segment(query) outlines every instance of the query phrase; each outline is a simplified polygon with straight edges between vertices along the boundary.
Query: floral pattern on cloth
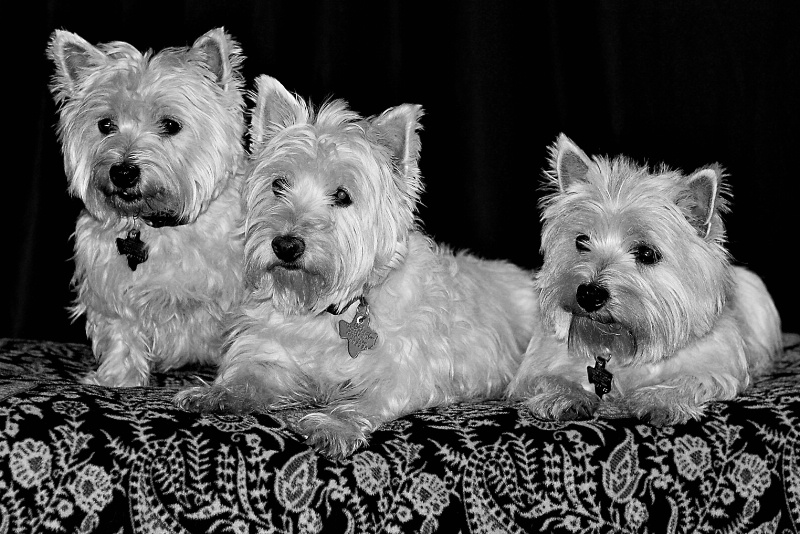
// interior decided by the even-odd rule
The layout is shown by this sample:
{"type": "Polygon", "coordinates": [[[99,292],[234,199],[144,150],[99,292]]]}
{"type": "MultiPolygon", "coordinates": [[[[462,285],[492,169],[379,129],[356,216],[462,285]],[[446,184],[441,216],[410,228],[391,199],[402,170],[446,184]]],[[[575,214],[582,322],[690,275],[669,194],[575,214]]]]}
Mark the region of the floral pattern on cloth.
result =
{"type": "Polygon", "coordinates": [[[0,533],[209,533],[342,532],[365,533],[444,532],[453,533],[606,532],[797,532],[800,527],[800,335],[785,335],[785,351],[774,370],[736,400],[711,404],[702,420],[674,427],[654,428],[630,419],[547,422],[532,416],[521,403],[498,401],[467,403],[418,412],[386,424],[375,432],[368,447],[337,463],[314,453],[291,427],[291,414],[222,415],[185,413],[170,403],[178,387],[213,378],[213,370],[199,368],[155,375],[151,387],[114,389],[79,384],[77,379],[95,364],[87,345],[0,339],[0,533]]]}

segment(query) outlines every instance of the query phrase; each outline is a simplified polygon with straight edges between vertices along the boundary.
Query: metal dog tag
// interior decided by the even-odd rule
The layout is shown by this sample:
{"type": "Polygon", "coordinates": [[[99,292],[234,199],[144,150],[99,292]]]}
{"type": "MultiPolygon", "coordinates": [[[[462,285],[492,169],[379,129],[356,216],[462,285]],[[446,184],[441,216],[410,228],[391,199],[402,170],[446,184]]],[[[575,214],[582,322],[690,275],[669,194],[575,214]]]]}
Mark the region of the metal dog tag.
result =
{"type": "Polygon", "coordinates": [[[148,252],[146,244],[140,238],[140,234],[139,230],[134,228],[129,231],[125,239],[117,238],[116,243],[119,254],[126,256],[129,267],[134,272],[138,265],[144,262],[148,259],[148,252]]]}
{"type": "Polygon", "coordinates": [[[355,358],[359,355],[361,351],[370,349],[375,346],[379,335],[369,327],[369,308],[365,300],[362,298],[356,312],[356,314],[351,322],[340,320],[338,324],[338,330],[340,338],[347,340],[347,345],[348,353],[351,358],[355,358]]]}
{"type": "Polygon", "coordinates": [[[599,356],[595,356],[595,367],[587,366],[588,378],[589,382],[595,384],[595,393],[601,398],[611,390],[611,385],[614,375],[605,369],[607,360],[599,356]]]}

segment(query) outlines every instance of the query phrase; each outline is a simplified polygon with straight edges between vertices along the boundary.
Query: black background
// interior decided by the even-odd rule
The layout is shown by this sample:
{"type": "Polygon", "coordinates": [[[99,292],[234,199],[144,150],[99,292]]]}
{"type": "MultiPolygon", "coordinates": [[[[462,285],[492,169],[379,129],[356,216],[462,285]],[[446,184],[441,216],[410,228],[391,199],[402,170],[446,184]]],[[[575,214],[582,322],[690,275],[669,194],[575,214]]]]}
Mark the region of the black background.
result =
{"type": "Polygon", "coordinates": [[[526,267],[540,266],[537,191],[549,147],[563,131],[589,154],[625,154],[641,162],[662,163],[689,171],[716,161],[727,169],[733,193],[732,213],[726,217],[732,257],[761,275],[779,307],[785,331],[799,331],[798,316],[798,174],[795,168],[798,149],[800,18],[796,2],[698,2],[415,1],[130,1],[103,2],[28,2],[18,11],[5,13],[4,80],[4,187],[1,195],[3,292],[0,296],[0,336],[84,341],[82,320],[70,325],[65,309],[71,300],[72,233],[81,202],[68,196],[60,151],[55,134],[56,110],[47,86],[54,67],[44,55],[51,32],[57,28],[73,31],[92,43],[123,40],[141,49],[188,45],[211,28],[223,26],[242,44],[248,89],[258,74],[269,73],[291,90],[320,103],[329,96],[344,98],[362,115],[373,115],[400,103],[420,103],[425,109],[421,167],[426,184],[421,215],[425,228],[435,239],[489,258],[504,258],[526,267]]]}

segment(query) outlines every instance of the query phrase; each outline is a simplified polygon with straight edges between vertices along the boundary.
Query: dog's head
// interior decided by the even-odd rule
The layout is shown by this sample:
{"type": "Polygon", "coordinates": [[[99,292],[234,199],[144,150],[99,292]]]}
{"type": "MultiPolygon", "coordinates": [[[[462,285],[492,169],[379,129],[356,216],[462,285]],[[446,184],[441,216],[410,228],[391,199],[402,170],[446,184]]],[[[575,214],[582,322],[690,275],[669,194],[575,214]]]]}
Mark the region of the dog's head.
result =
{"type": "Polygon", "coordinates": [[[619,361],[655,362],[668,356],[711,329],[722,310],[733,284],[725,242],[725,232],[720,213],[727,209],[722,169],[714,164],[687,176],[662,166],[653,172],[625,158],[590,158],[563,134],[552,148],[552,167],[547,176],[547,193],[542,202],[544,264],[538,276],[544,316],[562,339],[568,338],[571,347],[587,356],[617,357],[619,361]]]}
{"type": "Polygon", "coordinates": [[[63,151],[70,192],[82,199],[89,212],[99,220],[112,222],[124,217],[139,217],[155,226],[184,224],[193,221],[221,191],[243,160],[244,102],[240,66],[243,59],[240,48],[221,27],[204,34],[190,47],[165,49],[156,54],[140,52],[128,43],[114,42],[93,46],[74,33],[59,30],[53,33],[47,52],[55,67],[51,90],[59,107],[58,132],[63,151]]]}
{"type": "Polygon", "coordinates": [[[258,78],[251,124],[251,156],[245,179],[245,201],[247,208],[245,227],[245,265],[248,278],[256,294],[273,299],[275,306],[284,313],[317,313],[330,308],[337,310],[359,295],[363,288],[381,282],[404,254],[409,232],[415,227],[417,202],[422,189],[418,166],[421,106],[404,105],[389,109],[379,116],[365,119],[349,109],[344,101],[331,101],[316,110],[289,92],[275,79],[262,75],[258,78]]]}

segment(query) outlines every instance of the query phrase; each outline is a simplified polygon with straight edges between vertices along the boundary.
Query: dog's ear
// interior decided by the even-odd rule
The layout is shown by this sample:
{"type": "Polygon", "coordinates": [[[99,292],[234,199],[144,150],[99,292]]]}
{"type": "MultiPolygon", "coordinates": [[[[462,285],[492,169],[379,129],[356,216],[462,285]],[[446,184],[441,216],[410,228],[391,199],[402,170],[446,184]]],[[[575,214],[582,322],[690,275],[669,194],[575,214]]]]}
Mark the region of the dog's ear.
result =
{"type": "Polygon", "coordinates": [[[551,159],[552,171],[556,177],[561,192],[566,191],[571,184],[581,181],[585,181],[588,173],[595,165],[587,155],[565,135],[562,132],[559,136],[555,144],[551,149],[551,159]]]}
{"type": "Polygon", "coordinates": [[[372,141],[388,149],[397,173],[402,180],[406,192],[416,202],[422,189],[418,164],[421,147],[419,132],[422,128],[420,120],[425,113],[420,105],[405,104],[388,109],[380,115],[372,119],[367,130],[367,134],[372,141]]]}
{"type": "Polygon", "coordinates": [[[292,94],[276,79],[266,75],[261,75],[256,80],[256,93],[250,92],[249,96],[254,102],[250,124],[251,149],[260,147],[267,143],[275,134],[289,126],[295,124],[308,122],[309,112],[307,105],[303,100],[292,94]]]}
{"type": "Polygon", "coordinates": [[[227,91],[233,83],[237,87],[242,84],[240,70],[244,58],[240,47],[236,41],[221,27],[209,31],[195,41],[191,50],[200,52],[204,64],[216,77],[217,84],[227,91]]]}
{"type": "Polygon", "coordinates": [[[715,214],[725,206],[721,195],[723,186],[723,170],[716,164],[696,171],[688,179],[690,223],[695,227],[699,236],[705,240],[711,233],[715,214]]]}
{"type": "Polygon", "coordinates": [[[94,67],[104,63],[109,60],[104,53],[76,34],[62,30],[56,30],[52,35],[47,50],[47,55],[55,64],[56,70],[51,82],[50,88],[57,102],[61,102],[73,96],[77,91],[82,78],[94,67]]]}

